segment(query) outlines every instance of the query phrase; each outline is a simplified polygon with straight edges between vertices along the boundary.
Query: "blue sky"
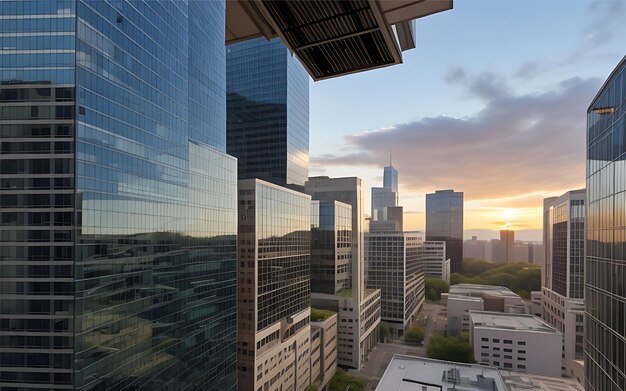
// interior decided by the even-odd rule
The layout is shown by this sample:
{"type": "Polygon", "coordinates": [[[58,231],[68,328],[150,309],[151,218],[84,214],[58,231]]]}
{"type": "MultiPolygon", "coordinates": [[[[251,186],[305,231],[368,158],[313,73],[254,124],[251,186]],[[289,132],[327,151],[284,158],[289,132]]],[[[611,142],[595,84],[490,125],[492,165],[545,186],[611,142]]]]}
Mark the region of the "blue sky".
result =
{"type": "Polygon", "coordinates": [[[451,188],[466,192],[466,229],[497,229],[504,223],[511,223],[517,230],[539,228],[541,220],[541,198],[584,185],[584,131],[585,109],[602,82],[626,53],[626,0],[485,1],[481,0],[456,0],[453,10],[424,18],[416,22],[417,48],[403,54],[404,64],[311,84],[311,175],[356,175],[365,179],[368,186],[380,186],[383,165],[387,163],[389,150],[394,150],[394,164],[400,171],[401,202],[412,215],[410,228],[423,228],[423,194],[438,188],[451,188]],[[565,148],[572,150],[559,156],[557,151],[565,148]],[[544,141],[546,132],[553,136],[544,141]],[[509,131],[515,137],[504,137],[509,131]]]}

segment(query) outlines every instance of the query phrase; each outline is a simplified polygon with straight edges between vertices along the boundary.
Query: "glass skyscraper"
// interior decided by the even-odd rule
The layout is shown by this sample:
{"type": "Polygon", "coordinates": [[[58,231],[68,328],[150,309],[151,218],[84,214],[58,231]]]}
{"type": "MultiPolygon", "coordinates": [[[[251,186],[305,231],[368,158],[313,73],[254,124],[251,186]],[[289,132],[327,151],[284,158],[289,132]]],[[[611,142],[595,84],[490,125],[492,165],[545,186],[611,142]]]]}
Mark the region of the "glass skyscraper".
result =
{"type": "Polygon", "coordinates": [[[450,259],[450,269],[451,273],[462,271],[463,257],[463,193],[450,190],[438,190],[434,193],[426,194],[426,241],[446,241],[446,254],[450,259]]]}
{"type": "Polygon", "coordinates": [[[312,201],[311,226],[311,291],[321,293],[334,294],[343,290],[349,290],[351,286],[352,238],[352,209],[350,205],[335,201],[312,201]]]}
{"type": "Polygon", "coordinates": [[[0,67],[0,222],[0,388],[4,390],[46,389],[133,390],[235,389],[236,385],[236,160],[226,154],[225,2],[221,1],[47,1],[0,1],[1,60],[0,67]]]}
{"type": "Polygon", "coordinates": [[[387,220],[386,212],[386,208],[391,207],[398,206],[398,170],[391,165],[384,167],[383,180],[383,187],[371,187],[371,217],[373,221],[387,220]]]}
{"type": "Polygon", "coordinates": [[[239,179],[259,178],[280,185],[292,185],[303,186],[308,177],[309,153],[309,76],[299,61],[293,57],[279,39],[268,41],[263,38],[231,44],[227,48],[227,82],[228,104],[227,116],[228,128],[227,147],[228,153],[238,158],[239,179]]]}
{"type": "Polygon", "coordinates": [[[591,391],[616,390],[626,391],[626,57],[624,57],[600,90],[589,107],[587,115],[587,216],[586,225],[587,235],[585,265],[585,350],[586,390],[591,391]]]}

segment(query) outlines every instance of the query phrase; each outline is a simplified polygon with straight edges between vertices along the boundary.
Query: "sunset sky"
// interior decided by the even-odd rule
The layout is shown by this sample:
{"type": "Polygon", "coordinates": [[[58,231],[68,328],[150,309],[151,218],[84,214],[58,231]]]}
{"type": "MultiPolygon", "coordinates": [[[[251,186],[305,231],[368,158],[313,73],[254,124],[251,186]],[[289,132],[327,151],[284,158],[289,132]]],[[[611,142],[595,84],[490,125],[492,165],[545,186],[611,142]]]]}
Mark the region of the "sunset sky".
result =
{"type": "MultiPolygon", "coordinates": [[[[358,176],[366,180],[367,188],[366,212],[369,213],[370,186],[382,186],[382,168],[388,164],[390,151],[400,179],[400,204],[404,206],[410,229],[424,229],[424,194],[441,188],[465,192],[465,230],[498,230],[509,224],[514,230],[528,230],[526,240],[540,240],[542,198],[585,186],[585,134],[586,108],[606,77],[626,53],[626,0],[540,0],[508,1],[456,0],[453,10],[424,18],[416,23],[417,48],[404,53],[404,64],[311,84],[311,175],[358,176]]],[[[478,234],[488,239],[490,232],[478,234]]]]}

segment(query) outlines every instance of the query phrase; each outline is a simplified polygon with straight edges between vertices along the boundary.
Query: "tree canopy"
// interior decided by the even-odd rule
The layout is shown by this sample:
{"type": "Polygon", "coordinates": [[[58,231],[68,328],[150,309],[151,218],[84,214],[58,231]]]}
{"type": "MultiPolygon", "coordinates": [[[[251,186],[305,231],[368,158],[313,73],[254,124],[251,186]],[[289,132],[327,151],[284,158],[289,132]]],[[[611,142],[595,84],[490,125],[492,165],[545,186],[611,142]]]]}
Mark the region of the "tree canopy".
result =
{"type": "Polygon", "coordinates": [[[437,301],[441,299],[441,293],[445,293],[449,291],[449,284],[445,281],[439,278],[435,278],[427,277],[425,280],[425,289],[426,299],[432,301],[437,301]]]}
{"type": "Polygon", "coordinates": [[[466,283],[504,286],[512,290],[525,299],[530,299],[530,291],[537,291],[541,289],[541,270],[539,265],[526,263],[519,263],[497,264],[471,259],[465,259],[463,262],[463,273],[452,273],[450,284],[466,283]]]}
{"type": "Polygon", "coordinates": [[[471,345],[467,334],[460,334],[462,335],[445,337],[441,335],[433,335],[427,347],[427,356],[431,358],[457,362],[470,363],[475,362],[471,345]]]}
{"type": "Polygon", "coordinates": [[[410,344],[419,344],[423,342],[424,338],[424,331],[423,327],[419,326],[415,326],[408,328],[404,334],[404,341],[410,344]]]}
{"type": "Polygon", "coordinates": [[[348,374],[344,369],[338,368],[335,374],[332,378],[329,384],[330,391],[344,391],[349,384],[351,391],[363,391],[365,388],[366,380],[348,374]]]}

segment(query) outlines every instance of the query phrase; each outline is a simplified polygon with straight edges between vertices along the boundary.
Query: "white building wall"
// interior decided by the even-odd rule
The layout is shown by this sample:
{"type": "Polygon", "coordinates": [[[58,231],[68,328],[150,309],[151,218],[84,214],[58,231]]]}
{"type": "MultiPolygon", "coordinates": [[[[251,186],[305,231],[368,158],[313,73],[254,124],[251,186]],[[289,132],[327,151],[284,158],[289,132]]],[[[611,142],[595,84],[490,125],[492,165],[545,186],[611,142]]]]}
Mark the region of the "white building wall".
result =
{"type": "Polygon", "coordinates": [[[558,332],[544,332],[532,330],[501,329],[470,325],[470,336],[476,361],[481,364],[491,365],[501,369],[532,374],[561,377],[562,334],[558,332]]]}
{"type": "Polygon", "coordinates": [[[447,303],[448,331],[448,335],[457,335],[461,333],[469,333],[470,324],[469,315],[469,311],[474,310],[482,311],[484,308],[484,304],[481,298],[472,297],[466,296],[468,297],[448,296],[447,303]]]}

